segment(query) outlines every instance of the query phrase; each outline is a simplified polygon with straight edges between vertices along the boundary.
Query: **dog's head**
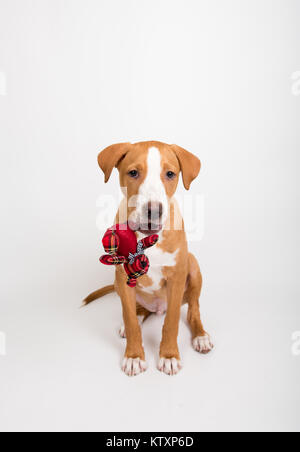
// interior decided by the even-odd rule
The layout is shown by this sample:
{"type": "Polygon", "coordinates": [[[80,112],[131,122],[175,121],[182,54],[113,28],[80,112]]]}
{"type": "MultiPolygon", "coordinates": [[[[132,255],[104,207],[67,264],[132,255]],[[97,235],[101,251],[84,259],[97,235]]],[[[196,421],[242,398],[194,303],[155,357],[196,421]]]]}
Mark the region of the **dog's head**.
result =
{"type": "Polygon", "coordinates": [[[189,190],[192,181],[198,176],[201,166],[200,160],[188,151],[176,145],[170,145],[158,142],[143,142],[134,144],[124,143],[112,145],[102,151],[98,157],[98,163],[105,176],[105,182],[109,181],[114,166],[119,170],[121,186],[127,199],[129,225],[133,230],[142,232],[146,234],[152,234],[161,230],[168,219],[170,200],[178,187],[179,175],[181,171],[185,188],[189,190]]]}

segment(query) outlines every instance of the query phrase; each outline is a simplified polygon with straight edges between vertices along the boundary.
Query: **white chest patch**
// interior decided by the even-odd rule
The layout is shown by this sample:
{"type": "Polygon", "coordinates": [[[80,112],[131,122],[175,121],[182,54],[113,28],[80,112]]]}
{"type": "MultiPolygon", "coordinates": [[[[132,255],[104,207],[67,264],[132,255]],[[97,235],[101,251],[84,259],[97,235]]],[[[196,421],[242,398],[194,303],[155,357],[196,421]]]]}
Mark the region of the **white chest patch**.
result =
{"type": "Polygon", "coordinates": [[[164,277],[162,271],[164,267],[172,267],[176,265],[176,258],[179,250],[178,249],[173,253],[165,252],[158,247],[153,246],[155,247],[148,249],[145,253],[149,259],[150,263],[150,267],[148,275],[154,283],[149,287],[143,288],[143,291],[152,295],[155,291],[159,291],[161,287],[161,282],[164,277]]]}

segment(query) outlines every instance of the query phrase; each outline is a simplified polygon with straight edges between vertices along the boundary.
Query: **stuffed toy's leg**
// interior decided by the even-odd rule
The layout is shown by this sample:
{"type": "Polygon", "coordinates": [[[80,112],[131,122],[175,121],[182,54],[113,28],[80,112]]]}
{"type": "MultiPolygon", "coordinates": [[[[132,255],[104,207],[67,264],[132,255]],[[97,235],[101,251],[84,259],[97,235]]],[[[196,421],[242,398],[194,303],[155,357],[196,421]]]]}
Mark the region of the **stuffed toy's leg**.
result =
{"type": "Polygon", "coordinates": [[[138,279],[141,275],[142,276],[148,272],[150,264],[149,263],[149,259],[143,253],[142,255],[138,256],[133,263],[134,264],[126,264],[125,263],[124,268],[128,276],[128,280],[127,281],[128,286],[133,288],[136,287],[137,283],[137,277],[138,279]]]}

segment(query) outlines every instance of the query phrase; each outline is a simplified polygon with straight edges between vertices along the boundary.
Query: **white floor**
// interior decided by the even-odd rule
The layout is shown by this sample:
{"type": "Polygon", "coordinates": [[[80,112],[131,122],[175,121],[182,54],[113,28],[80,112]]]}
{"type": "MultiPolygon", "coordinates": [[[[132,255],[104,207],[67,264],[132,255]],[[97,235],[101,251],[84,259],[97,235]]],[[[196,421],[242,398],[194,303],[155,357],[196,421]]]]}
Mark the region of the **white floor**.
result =
{"type": "Polygon", "coordinates": [[[289,293],[291,302],[282,303],[286,294],[282,292],[244,291],[242,304],[239,291],[224,287],[203,293],[203,317],[207,328],[214,338],[216,347],[212,354],[207,356],[198,355],[191,347],[190,336],[183,309],[180,333],[180,346],[184,367],[177,377],[167,377],[156,370],[162,318],[153,317],[144,324],[144,340],[149,368],[145,375],[130,378],[122,374],[120,367],[125,344],[118,336],[117,331],[120,321],[120,305],[116,296],[109,296],[87,308],[79,309],[79,301],[75,295],[61,298],[56,294],[44,298],[43,306],[25,305],[16,312],[9,304],[1,312],[1,327],[7,334],[7,357],[0,357],[1,386],[0,391],[0,430],[6,431],[203,431],[300,430],[300,357],[292,356],[290,331],[295,330],[297,320],[293,315],[292,303],[299,294],[289,293]]]}

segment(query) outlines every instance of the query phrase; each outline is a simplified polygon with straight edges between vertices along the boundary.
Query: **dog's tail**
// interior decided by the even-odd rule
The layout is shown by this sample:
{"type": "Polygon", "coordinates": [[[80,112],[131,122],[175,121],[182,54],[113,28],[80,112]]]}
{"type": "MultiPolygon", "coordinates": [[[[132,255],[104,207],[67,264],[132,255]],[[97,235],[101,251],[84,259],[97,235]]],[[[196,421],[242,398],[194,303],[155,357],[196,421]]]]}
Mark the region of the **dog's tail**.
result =
{"type": "Polygon", "coordinates": [[[112,293],[115,292],[115,288],[114,285],[109,285],[94,292],[87,296],[83,301],[83,306],[85,306],[94,301],[104,296],[112,293]]]}

